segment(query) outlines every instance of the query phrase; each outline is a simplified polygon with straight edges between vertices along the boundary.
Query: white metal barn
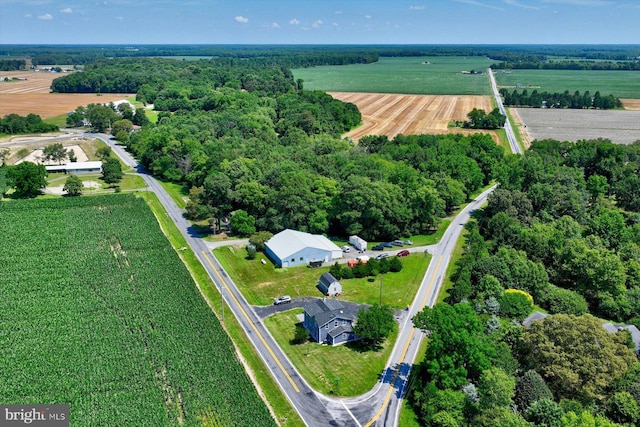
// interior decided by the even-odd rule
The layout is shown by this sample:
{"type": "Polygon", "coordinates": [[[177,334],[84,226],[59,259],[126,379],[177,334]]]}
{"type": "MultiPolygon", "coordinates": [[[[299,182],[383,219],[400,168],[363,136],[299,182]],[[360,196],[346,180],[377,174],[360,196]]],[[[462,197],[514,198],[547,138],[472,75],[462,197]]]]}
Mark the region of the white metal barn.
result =
{"type": "Polygon", "coordinates": [[[288,267],[300,265],[306,265],[312,262],[329,262],[338,258],[342,258],[343,254],[342,250],[325,236],[312,234],[289,229],[287,229],[275,235],[265,243],[265,252],[279,267],[288,267]]]}

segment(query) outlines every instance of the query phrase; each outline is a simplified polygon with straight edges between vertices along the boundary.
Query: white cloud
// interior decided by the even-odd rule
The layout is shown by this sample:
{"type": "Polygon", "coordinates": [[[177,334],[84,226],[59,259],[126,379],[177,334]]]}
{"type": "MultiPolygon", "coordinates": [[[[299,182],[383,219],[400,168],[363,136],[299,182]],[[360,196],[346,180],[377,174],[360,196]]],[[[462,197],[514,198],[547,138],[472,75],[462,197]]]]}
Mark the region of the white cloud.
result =
{"type": "Polygon", "coordinates": [[[71,8],[70,7],[66,7],[68,8],[62,9],[60,11],[61,13],[70,14],[74,13],[73,12],[71,8]]]}
{"type": "Polygon", "coordinates": [[[539,10],[541,8],[520,3],[518,0],[503,0],[503,2],[509,5],[519,7],[525,9],[535,10],[539,10]]]}
{"type": "Polygon", "coordinates": [[[38,16],[38,19],[43,20],[52,20],[53,18],[53,16],[51,14],[47,13],[46,14],[38,16]]]}
{"type": "Polygon", "coordinates": [[[31,14],[27,14],[25,15],[24,16],[24,17],[29,19],[33,17],[32,16],[31,14]]]}
{"type": "Polygon", "coordinates": [[[315,28],[316,28],[320,27],[323,23],[323,21],[321,20],[317,20],[311,25],[315,28]]]}
{"type": "Polygon", "coordinates": [[[291,25],[299,25],[300,23],[300,21],[298,19],[294,18],[289,21],[290,26],[291,25]]]}
{"type": "Polygon", "coordinates": [[[123,22],[124,21],[124,17],[122,16],[116,16],[115,19],[120,22],[123,22]]]}
{"type": "Polygon", "coordinates": [[[425,10],[426,8],[426,6],[422,5],[413,5],[409,7],[409,10],[425,10]]]}
{"type": "Polygon", "coordinates": [[[452,0],[459,3],[461,3],[483,7],[496,10],[505,10],[501,8],[493,5],[487,4],[486,4],[476,0],[452,0]]]}
{"type": "Polygon", "coordinates": [[[373,17],[370,15],[365,15],[366,20],[367,19],[371,19],[373,17]]]}
{"type": "Polygon", "coordinates": [[[243,23],[248,23],[249,21],[249,19],[243,16],[237,16],[234,18],[236,22],[243,23]]]}
{"type": "Polygon", "coordinates": [[[274,22],[270,25],[270,28],[280,28],[280,25],[278,23],[274,22]]]}
{"type": "Polygon", "coordinates": [[[343,14],[343,11],[341,10],[336,10],[335,13],[337,15],[343,14]]]}

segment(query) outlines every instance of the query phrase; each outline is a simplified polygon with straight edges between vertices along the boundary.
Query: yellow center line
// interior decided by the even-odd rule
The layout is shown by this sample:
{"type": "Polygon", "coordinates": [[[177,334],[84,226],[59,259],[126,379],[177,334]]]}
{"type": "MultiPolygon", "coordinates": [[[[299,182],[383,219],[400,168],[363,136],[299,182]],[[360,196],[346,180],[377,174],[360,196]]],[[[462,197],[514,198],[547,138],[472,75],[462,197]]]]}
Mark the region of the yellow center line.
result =
{"type": "MultiPolygon", "coordinates": [[[[378,412],[374,416],[364,427],[370,427],[382,414],[386,408],[390,400],[391,395],[394,389],[394,384],[399,373],[401,363],[399,363],[395,371],[394,376],[390,384],[389,388],[382,405],[378,412]]],[[[437,263],[427,290],[423,299],[420,307],[423,308],[430,293],[442,260],[442,256],[440,256],[437,263]]],[[[399,360],[402,362],[404,359],[408,350],[409,345],[415,332],[415,328],[412,328],[410,335],[406,342],[399,360]]]]}
{"type": "Polygon", "coordinates": [[[272,350],[249,317],[235,296],[231,291],[224,280],[207,255],[207,254],[203,249],[202,253],[207,261],[211,266],[213,270],[219,278],[222,284],[227,290],[229,295],[231,296],[242,313],[251,326],[254,331],[275,361],[278,366],[282,371],[296,392],[300,391],[299,389],[272,350]]]}

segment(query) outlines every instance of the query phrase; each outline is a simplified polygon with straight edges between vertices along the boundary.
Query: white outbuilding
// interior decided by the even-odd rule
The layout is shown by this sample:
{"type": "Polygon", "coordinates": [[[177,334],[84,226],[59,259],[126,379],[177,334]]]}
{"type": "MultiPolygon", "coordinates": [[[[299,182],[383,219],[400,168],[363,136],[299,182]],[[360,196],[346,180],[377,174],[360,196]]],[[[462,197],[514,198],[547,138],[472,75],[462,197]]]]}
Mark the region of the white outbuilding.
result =
{"type": "Polygon", "coordinates": [[[332,242],[325,236],[312,234],[289,229],[287,229],[275,235],[265,243],[265,252],[279,267],[290,267],[300,265],[305,265],[329,262],[336,259],[342,258],[343,254],[342,249],[332,242]]]}

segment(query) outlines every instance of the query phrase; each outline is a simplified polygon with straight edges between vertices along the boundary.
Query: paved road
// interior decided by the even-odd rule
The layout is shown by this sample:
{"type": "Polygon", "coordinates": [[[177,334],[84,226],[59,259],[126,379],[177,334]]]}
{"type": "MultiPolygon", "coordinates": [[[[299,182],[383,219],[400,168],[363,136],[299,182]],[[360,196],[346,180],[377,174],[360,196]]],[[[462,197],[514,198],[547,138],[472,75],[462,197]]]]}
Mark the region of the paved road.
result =
{"type": "Polygon", "coordinates": [[[411,318],[425,306],[432,306],[435,302],[451,255],[461,231],[475,209],[483,204],[493,188],[486,191],[461,211],[454,219],[438,244],[430,247],[433,258],[409,311],[398,316],[401,323],[399,337],[379,382],[367,393],[359,397],[342,399],[325,396],[314,391],[299,374],[291,362],[279,347],[252,306],[250,306],[212,254],[206,242],[201,239],[164,189],[132,156],[105,134],[90,134],[106,142],[124,162],[137,170],[151,191],[155,193],[214,282],[229,307],[287,397],[306,424],[313,427],[340,426],[396,426],[409,374],[423,336],[421,332],[413,327],[411,318]]]}
{"type": "Polygon", "coordinates": [[[491,68],[489,68],[488,71],[494,96],[500,112],[506,116],[506,120],[504,128],[510,145],[511,151],[515,154],[522,154],[522,150],[519,145],[514,132],[508,116],[502,102],[501,97],[499,93],[493,72],[491,68]]]}

